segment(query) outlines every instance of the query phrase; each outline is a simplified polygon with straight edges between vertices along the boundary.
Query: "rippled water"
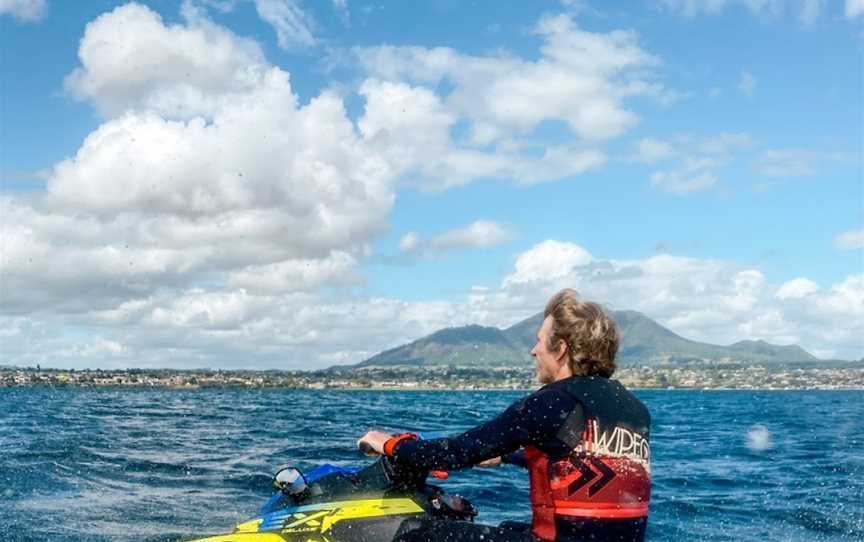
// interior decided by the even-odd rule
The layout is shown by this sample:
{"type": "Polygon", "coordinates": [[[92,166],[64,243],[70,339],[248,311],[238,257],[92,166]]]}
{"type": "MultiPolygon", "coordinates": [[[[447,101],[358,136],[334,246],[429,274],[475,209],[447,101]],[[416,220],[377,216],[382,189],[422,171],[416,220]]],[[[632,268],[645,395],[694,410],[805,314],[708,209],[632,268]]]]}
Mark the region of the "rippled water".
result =
{"type": "MultiPolygon", "coordinates": [[[[276,465],[290,463],[309,468],[321,462],[355,466],[366,461],[354,451],[354,440],[367,428],[461,431],[494,415],[523,394],[516,392],[398,392],[247,390],[111,390],[23,388],[0,390],[0,541],[167,541],[192,534],[222,532],[253,514],[269,494],[270,475],[276,465]]],[[[864,540],[864,392],[852,391],[642,391],[637,393],[652,411],[653,492],[649,540],[864,540]]],[[[479,521],[495,523],[505,519],[528,519],[527,478],[517,467],[454,472],[443,484],[449,491],[469,497],[481,511],[479,521]]]]}

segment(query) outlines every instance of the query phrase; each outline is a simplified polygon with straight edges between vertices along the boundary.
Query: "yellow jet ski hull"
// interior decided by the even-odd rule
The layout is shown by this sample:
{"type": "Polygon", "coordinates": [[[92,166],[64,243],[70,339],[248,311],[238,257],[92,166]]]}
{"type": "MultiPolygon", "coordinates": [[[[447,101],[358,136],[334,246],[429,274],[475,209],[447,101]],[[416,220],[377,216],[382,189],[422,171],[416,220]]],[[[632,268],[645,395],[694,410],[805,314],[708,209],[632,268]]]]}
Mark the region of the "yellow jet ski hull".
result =
{"type": "Polygon", "coordinates": [[[425,510],[409,497],[379,498],[320,503],[284,509],[237,525],[232,533],[195,539],[189,542],[355,542],[392,539],[405,519],[420,514],[426,514],[425,510]]]}

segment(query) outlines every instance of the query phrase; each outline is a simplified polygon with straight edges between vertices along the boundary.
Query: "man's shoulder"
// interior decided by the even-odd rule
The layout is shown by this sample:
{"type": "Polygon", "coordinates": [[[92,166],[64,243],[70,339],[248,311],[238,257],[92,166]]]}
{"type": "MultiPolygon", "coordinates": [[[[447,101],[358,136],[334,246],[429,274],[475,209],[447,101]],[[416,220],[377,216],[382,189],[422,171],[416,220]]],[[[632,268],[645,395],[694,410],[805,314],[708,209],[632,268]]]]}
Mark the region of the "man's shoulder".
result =
{"type": "Polygon", "coordinates": [[[575,401],[568,381],[575,377],[564,379],[546,384],[528,396],[524,398],[525,402],[539,403],[558,402],[565,402],[570,403],[575,401]]]}
{"type": "Polygon", "coordinates": [[[594,388],[607,389],[612,388],[626,390],[626,388],[619,380],[608,377],[596,375],[594,376],[574,376],[557,381],[550,384],[547,386],[557,386],[564,390],[594,388]]]}
{"type": "Polygon", "coordinates": [[[621,383],[617,380],[601,376],[573,376],[546,385],[537,392],[541,392],[562,395],[566,395],[580,402],[599,395],[632,396],[632,393],[621,383]]]}
{"type": "Polygon", "coordinates": [[[591,376],[572,376],[550,383],[544,386],[539,391],[547,390],[552,392],[563,393],[567,393],[584,388],[598,385],[605,385],[607,380],[606,378],[591,376]]]}

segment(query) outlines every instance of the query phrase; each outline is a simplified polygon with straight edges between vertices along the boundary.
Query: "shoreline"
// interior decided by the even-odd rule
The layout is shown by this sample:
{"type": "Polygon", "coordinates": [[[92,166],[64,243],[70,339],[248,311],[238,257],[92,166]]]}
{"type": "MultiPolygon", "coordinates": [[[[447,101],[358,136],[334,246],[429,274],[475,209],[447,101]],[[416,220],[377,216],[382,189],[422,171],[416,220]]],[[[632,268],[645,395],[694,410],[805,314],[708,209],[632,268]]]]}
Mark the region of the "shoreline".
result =
{"type": "MultiPolygon", "coordinates": [[[[353,392],[520,392],[529,393],[536,391],[539,387],[529,388],[476,387],[388,386],[362,387],[343,386],[307,387],[282,386],[198,385],[159,385],[113,384],[83,385],[71,384],[29,383],[28,384],[0,385],[0,390],[26,389],[113,390],[159,390],[182,391],[227,390],[262,391],[315,391],[324,392],[328,391],[353,392]]],[[[662,391],[675,392],[682,391],[733,392],[774,391],[778,392],[789,391],[864,391],[864,385],[843,387],[690,387],[651,387],[627,386],[627,389],[635,391],[662,391]]]]}
{"type": "MultiPolygon", "coordinates": [[[[150,388],[187,390],[204,388],[221,389],[287,389],[365,391],[529,391],[539,388],[535,371],[530,368],[500,369],[451,366],[425,368],[401,367],[370,368],[361,371],[325,370],[314,372],[286,371],[211,371],[129,369],[125,370],[64,370],[35,368],[0,368],[0,387],[109,388],[115,389],[150,388]]],[[[750,365],[703,367],[686,366],[622,368],[614,374],[614,378],[630,389],[639,390],[864,390],[864,364],[844,367],[806,368],[796,365],[778,366],[750,365]]]]}

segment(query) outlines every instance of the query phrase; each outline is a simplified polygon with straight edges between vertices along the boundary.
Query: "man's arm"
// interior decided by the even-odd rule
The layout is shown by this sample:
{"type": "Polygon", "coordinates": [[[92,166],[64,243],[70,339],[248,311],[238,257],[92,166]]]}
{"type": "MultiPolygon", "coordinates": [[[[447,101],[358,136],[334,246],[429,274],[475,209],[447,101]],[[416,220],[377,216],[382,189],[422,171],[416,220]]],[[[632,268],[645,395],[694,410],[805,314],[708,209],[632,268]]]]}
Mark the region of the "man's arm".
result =
{"type": "Polygon", "coordinates": [[[547,442],[554,438],[564,421],[575,406],[575,400],[561,391],[544,388],[515,403],[494,419],[454,437],[429,440],[407,440],[398,444],[392,452],[397,468],[422,471],[431,470],[455,470],[471,466],[487,459],[508,454],[523,446],[547,442]]]}
{"type": "Polygon", "coordinates": [[[523,468],[527,468],[527,460],[524,449],[520,449],[503,456],[501,458],[502,463],[515,465],[523,468]]]}

